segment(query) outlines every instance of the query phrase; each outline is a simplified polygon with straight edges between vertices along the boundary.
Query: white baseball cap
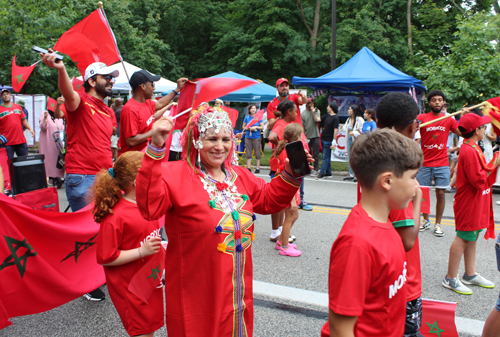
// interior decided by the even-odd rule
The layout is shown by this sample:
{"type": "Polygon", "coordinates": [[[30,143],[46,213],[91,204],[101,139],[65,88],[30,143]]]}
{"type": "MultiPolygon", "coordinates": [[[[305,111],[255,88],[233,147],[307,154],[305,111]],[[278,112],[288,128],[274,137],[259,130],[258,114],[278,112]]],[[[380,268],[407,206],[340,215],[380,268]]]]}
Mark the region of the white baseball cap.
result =
{"type": "Polygon", "coordinates": [[[93,76],[97,74],[100,75],[111,75],[114,77],[118,77],[119,75],[119,71],[117,70],[111,70],[105,63],[101,62],[96,62],[91,64],[87,67],[85,72],[84,81],[86,81],[93,76]]]}

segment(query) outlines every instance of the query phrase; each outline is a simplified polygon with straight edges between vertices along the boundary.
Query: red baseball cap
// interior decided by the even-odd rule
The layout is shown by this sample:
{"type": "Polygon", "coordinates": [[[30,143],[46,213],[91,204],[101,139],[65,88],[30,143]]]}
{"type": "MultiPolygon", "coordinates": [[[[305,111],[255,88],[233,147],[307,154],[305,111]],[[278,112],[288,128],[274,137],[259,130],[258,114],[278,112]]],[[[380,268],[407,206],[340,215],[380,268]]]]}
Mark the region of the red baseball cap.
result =
{"type": "Polygon", "coordinates": [[[461,118],[458,125],[464,129],[463,133],[469,133],[473,131],[479,127],[485,124],[487,124],[491,122],[491,117],[489,116],[480,116],[474,113],[468,113],[461,117],[461,118]]]}
{"type": "Polygon", "coordinates": [[[277,80],[276,85],[277,86],[281,85],[284,81],[285,82],[289,83],[289,81],[285,78],[281,78],[277,80]]]}

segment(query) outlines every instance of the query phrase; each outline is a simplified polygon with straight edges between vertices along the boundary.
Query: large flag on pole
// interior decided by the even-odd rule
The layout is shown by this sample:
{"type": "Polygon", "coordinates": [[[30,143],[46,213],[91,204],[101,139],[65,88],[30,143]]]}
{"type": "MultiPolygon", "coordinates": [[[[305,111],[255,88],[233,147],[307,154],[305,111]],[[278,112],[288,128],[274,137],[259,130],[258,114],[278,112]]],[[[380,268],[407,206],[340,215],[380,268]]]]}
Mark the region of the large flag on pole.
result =
{"type": "Polygon", "coordinates": [[[73,213],[58,213],[34,210],[0,193],[0,219],[2,219],[0,229],[0,323],[5,326],[6,322],[5,313],[7,318],[38,313],[49,310],[75,299],[105,283],[104,268],[96,263],[96,243],[99,226],[93,220],[90,205],[80,211],[73,213]]]}
{"type": "Polygon", "coordinates": [[[122,61],[113,32],[102,10],[97,9],[62,35],[54,47],[54,49],[69,56],[77,65],[80,72],[83,76],[88,65],[95,62],[101,62],[110,65],[118,61],[122,61]]]}
{"type": "Polygon", "coordinates": [[[196,80],[197,84],[197,92],[195,100],[193,107],[195,109],[203,102],[208,102],[243,88],[251,86],[259,83],[258,81],[242,79],[228,78],[205,78],[196,80]]]}
{"type": "Polygon", "coordinates": [[[12,83],[12,87],[15,92],[20,92],[20,91],[26,82],[28,78],[39,61],[35,63],[30,66],[26,67],[17,66],[16,63],[16,53],[13,58],[12,65],[12,73],[11,77],[12,83]]]}

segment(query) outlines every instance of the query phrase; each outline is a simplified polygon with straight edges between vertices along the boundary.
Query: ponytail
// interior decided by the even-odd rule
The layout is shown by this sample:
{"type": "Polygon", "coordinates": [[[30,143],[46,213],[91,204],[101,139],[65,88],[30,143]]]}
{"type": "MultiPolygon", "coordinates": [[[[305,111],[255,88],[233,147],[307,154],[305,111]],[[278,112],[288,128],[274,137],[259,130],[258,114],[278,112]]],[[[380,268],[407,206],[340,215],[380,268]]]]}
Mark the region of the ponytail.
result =
{"type": "Polygon", "coordinates": [[[287,142],[286,140],[280,140],[278,143],[278,144],[274,150],[273,156],[277,159],[280,155],[281,153],[284,149],[287,142]]]}
{"type": "Polygon", "coordinates": [[[293,101],[288,100],[280,102],[277,108],[277,111],[275,111],[275,116],[277,117],[284,118],[284,117],[287,113],[289,111],[294,109],[295,104],[293,101]]]}
{"type": "Polygon", "coordinates": [[[283,133],[283,140],[279,141],[277,146],[274,151],[273,156],[277,159],[281,153],[284,149],[287,143],[296,141],[301,139],[302,133],[302,128],[299,124],[295,123],[290,123],[284,128],[283,133]]]}

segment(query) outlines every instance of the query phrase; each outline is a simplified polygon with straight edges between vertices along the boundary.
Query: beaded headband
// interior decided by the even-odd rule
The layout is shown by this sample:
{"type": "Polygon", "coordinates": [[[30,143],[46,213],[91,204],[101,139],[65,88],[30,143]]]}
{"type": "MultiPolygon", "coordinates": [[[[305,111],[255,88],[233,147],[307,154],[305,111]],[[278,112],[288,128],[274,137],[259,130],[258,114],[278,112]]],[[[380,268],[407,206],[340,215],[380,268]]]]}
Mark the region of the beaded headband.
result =
{"type": "Polygon", "coordinates": [[[232,134],[232,123],[227,113],[223,110],[217,107],[210,107],[203,110],[198,122],[198,130],[200,134],[199,138],[194,143],[195,148],[200,149],[203,147],[202,140],[204,138],[209,134],[214,133],[218,133],[224,129],[228,133],[232,134]]]}

